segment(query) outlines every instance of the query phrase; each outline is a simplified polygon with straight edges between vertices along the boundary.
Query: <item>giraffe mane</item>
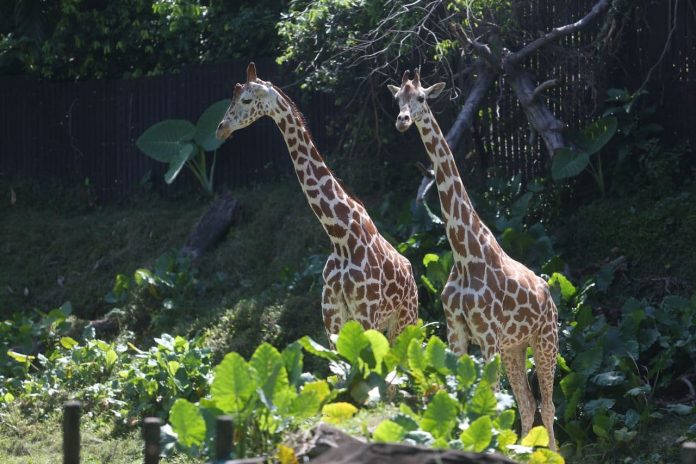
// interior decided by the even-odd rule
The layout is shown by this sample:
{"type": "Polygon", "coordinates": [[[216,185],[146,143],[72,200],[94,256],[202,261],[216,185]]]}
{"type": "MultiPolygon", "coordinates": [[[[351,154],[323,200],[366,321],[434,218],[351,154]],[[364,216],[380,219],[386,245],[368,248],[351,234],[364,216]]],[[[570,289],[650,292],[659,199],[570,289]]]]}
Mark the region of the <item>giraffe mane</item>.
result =
{"type": "MultiPolygon", "coordinates": [[[[305,118],[301,111],[298,108],[296,104],[284,91],[274,84],[270,83],[272,87],[289,105],[293,114],[300,122],[308,134],[313,144],[314,140],[305,118]]],[[[364,209],[365,207],[361,200],[356,197],[352,191],[335,173],[329,166],[326,166],[332,176],[350,199],[361,205],[364,209]]],[[[317,148],[318,155],[323,158],[319,152],[317,148]]]]}

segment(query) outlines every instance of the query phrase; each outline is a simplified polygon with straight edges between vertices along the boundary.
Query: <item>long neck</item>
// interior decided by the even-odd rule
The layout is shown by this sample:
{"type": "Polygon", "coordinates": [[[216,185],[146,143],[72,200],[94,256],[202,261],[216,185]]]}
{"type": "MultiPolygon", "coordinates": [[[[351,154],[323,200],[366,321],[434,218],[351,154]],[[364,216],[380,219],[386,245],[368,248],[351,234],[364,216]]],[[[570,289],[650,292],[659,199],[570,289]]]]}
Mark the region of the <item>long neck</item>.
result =
{"type": "Polygon", "coordinates": [[[487,264],[497,260],[497,256],[502,252],[494,236],[481,220],[474,209],[460,176],[453,156],[448,144],[431,112],[428,111],[416,124],[429,157],[434,167],[435,178],[443,216],[446,226],[446,233],[456,260],[465,263],[484,260],[487,264]]]}
{"type": "Polygon", "coordinates": [[[309,204],[329,237],[337,253],[346,256],[350,254],[348,239],[351,234],[356,235],[356,228],[360,228],[362,233],[377,234],[377,230],[362,205],[352,198],[348,194],[326,165],[302,119],[293,109],[292,103],[283,98],[278,98],[279,108],[272,116],[281,132],[287,145],[296,175],[309,204]]]}

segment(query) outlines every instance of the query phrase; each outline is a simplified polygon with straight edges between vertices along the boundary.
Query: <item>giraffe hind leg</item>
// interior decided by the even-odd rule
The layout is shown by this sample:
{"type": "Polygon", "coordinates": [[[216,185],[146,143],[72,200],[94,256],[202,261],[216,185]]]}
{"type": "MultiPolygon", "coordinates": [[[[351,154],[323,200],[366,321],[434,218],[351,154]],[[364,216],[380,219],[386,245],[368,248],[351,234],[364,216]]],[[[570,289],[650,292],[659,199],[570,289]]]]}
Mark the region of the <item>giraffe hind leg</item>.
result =
{"type": "Polygon", "coordinates": [[[396,309],[390,319],[387,331],[387,337],[391,344],[407,325],[416,325],[418,317],[418,306],[417,287],[413,278],[410,278],[407,287],[404,291],[404,296],[400,307],[396,309]]]}
{"type": "Polygon", "coordinates": [[[556,451],[556,445],[553,427],[555,414],[555,407],[553,403],[553,396],[554,378],[556,363],[556,357],[558,349],[555,335],[552,333],[546,336],[541,335],[532,342],[532,345],[541,395],[541,405],[540,410],[543,423],[549,434],[549,448],[556,451]]]}
{"type": "Polygon", "coordinates": [[[531,429],[533,424],[536,407],[536,403],[529,384],[526,371],[526,344],[511,347],[501,350],[501,356],[512,391],[517,402],[521,423],[521,430],[522,436],[526,436],[531,429]]]}

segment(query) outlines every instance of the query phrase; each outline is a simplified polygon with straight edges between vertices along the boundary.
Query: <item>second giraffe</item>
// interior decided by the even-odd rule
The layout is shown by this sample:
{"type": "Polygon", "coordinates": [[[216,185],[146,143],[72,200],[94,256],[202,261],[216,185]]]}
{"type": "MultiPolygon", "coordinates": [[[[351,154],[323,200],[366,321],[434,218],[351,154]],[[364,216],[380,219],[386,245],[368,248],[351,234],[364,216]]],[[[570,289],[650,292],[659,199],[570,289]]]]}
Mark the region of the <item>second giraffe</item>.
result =
{"type": "Polygon", "coordinates": [[[450,149],[426,101],[438,95],[444,87],[444,82],[423,89],[418,72],[411,81],[406,70],[403,76],[401,86],[388,86],[398,103],[400,110],[396,124],[398,130],[403,133],[415,122],[433,167],[447,236],[452,249],[455,263],[441,296],[447,323],[449,346],[459,355],[466,353],[469,341],[479,345],[485,358],[489,359],[499,352],[519,408],[523,435],[527,434],[533,425],[536,403],[528,382],[526,370],[526,351],[528,346],[532,346],[541,393],[541,417],[549,435],[551,449],[556,450],[553,428],[555,409],[552,398],[558,341],[557,311],[546,282],[529,269],[506,254],[486,225],[482,222],[474,209],[463,184],[450,149]]]}

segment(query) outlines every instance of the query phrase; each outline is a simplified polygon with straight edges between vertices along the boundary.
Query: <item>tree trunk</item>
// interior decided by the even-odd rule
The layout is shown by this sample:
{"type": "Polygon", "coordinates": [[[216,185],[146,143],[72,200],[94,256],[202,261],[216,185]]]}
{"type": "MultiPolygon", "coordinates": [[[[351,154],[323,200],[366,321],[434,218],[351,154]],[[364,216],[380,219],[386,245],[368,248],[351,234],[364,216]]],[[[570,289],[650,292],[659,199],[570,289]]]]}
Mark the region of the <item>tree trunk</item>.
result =
{"type": "Polygon", "coordinates": [[[189,235],[181,251],[183,255],[191,257],[194,260],[201,256],[223,238],[232,224],[238,204],[237,200],[226,190],[216,198],[209,208],[199,220],[189,235]]]}
{"type": "Polygon", "coordinates": [[[545,83],[536,88],[530,74],[523,70],[513,68],[506,70],[510,85],[517,97],[525,113],[527,119],[532,128],[537,131],[544,141],[546,147],[550,158],[553,158],[557,150],[564,147],[565,144],[562,132],[564,127],[563,123],[555,117],[546,104],[541,100],[541,91],[543,87],[548,87],[545,83]]]}

